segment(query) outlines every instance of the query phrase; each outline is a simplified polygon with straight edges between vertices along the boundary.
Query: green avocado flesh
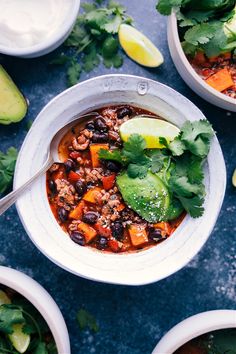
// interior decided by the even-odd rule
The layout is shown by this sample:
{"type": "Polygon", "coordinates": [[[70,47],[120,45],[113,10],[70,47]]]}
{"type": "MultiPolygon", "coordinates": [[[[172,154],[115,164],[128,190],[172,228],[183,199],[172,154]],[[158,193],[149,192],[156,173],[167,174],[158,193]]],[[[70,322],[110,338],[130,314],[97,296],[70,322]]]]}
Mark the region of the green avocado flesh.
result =
{"type": "Polygon", "coordinates": [[[5,70],[0,64],[0,124],[4,124],[6,125],[15,122],[17,122],[24,118],[27,112],[27,105],[26,100],[5,70]]]}
{"type": "Polygon", "coordinates": [[[126,172],[124,172],[117,177],[117,184],[120,191],[124,200],[131,209],[132,209],[144,219],[149,222],[153,223],[161,221],[165,221],[174,219],[182,213],[183,209],[177,200],[172,200],[172,199],[166,186],[162,179],[158,177],[158,175],[148,172],[147,176],[143,179],[137,178],[130,178],[126,172]]]}
{"type": "Polygon", "coordinates": [[[160,178],[156,175],[150,172],[149,171],[147,175],[144,179],[136,178],[130,178],[126,172],[124,172],[117,177],[117,184],[120,191],[124,200],[131,209],[132,209],[144,219],[149,222],[154,223],[166,219],[168,212],[170,204],[170,196],[167,188],[160,178]]]}

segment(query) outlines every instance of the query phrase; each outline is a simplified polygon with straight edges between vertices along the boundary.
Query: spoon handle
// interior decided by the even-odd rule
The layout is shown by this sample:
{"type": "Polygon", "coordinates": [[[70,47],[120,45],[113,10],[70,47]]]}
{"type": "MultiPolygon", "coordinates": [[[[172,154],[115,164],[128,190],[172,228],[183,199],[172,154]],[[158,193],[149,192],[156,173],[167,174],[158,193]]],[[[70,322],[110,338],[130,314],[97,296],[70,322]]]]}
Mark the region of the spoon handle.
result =
{"type": "Polygon", "coordinates": [[[49,167],[53,164],[53,158],[49,155],[46,161],[40,170],[33,176],[21,186],[7,195],[1,199],[0,200],[0,215],[2,215],[9,207],[13,205],[23,192],[25,192],[34,181],[40,176],[47,171],[49,167]]]}

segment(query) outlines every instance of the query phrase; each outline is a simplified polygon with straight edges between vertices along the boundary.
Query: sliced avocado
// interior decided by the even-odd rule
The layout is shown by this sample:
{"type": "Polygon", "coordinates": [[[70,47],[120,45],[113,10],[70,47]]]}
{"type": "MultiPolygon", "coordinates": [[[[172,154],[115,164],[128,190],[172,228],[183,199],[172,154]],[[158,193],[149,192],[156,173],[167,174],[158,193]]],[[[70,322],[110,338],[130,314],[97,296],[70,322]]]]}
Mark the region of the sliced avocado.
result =
{"type": "Polygon", "coordinates": [[[27,103],[24,97],[3,67],[0,64],[0,124],[5,124],[5,125],[9,124],[13,122],[18,122],[23,119],[27,112],[27,103]]]}
{"type": "Polygon", "coordinates": [[[124,172],[117,177],[117,184],[120,191],[124,200],[130,208],[132,208],[138,214],[147,221],[154,223],[159,221],[166,220],[170,204],[170,196],[167,188],[163,181],[156,175],[150,172],[148,172],[146,177],[142,179],[138,178],[130,178],[126,172],[124,172]]]}

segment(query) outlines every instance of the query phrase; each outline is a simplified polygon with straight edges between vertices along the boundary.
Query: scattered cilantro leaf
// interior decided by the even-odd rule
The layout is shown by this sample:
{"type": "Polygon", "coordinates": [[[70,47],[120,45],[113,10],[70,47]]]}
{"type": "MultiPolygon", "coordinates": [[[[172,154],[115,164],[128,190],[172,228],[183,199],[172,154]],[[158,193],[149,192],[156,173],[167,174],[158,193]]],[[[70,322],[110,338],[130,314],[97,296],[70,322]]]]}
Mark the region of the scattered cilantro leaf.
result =
{"type": "Polygon", "coordinates": [[[185,145],[181,139],[181,137],[180,136],[176,137],[171,143],[170,141],[169,148],[174,156],[178,156],[182,155],[185,149],[185,145]]]}
{"type": "Polygon", "coordinates": [[[99,154],[99,158],[101,159],[115,161],[121,164],[124,164],[124,158],[123,158],[121,153],[120,150],[116,149],[118,150],[109,151],[104,149],[100,149],[99,154]]]}
{"type": "Polygon", "coordinates": [[[0,194],[6,191],[9,187],[12,182],[15,167],[17,155],[17,151],[14,147],[10,147],[4,155],[4,153],[0,151],[0,194]]]}
{"type": "Polygon", "coordinates": [[[196,218],[202,216],[204,211],[203,205],[204,201],[204,199],[198,196],[197,196],[190,198],[179,196],[178,198],[184,208],[191,217],[196,218]]]}
{"type": "Polygon", "coordinates": [[[68,86],[71,86],[77,83],[83,71],[87,72],[91,71],[102,63],[108,68],[119,68],[123,63],[123,53],[121,50],[118,39],[118,31],[120,24],[125,23],[132,24],[132,18],[126,14],[126,9],[117,2],[111,1],[103,5],[103,1],[95,1],[92,3],[83,3],[82,7],[84,11],[78,18],[70,35],[64,44],[63,52],[56,57],[51,62],[51,64],[58,65],[65,65],[67,68],[67,78],[68,86]],[[66,53],[64,53],[66,46],[67,48],[66,53]]]}
{"type": "Polygon", "coordinates": [[[159,1],[156,8],[162,15],[170,15],[171,13],[172,8],[176,7],[180,7],[182,5],[183,1],[184,0],[159,0],[159,1]]]}
{"type": "Polygon", "coordinates": [[[80,329],[83,330],[87,328],[95,332],[97,332],[99,331],[99,327],[96,320],[89,312],[84,309],[80,309],[77,315],[77,319],[80,329]]]}
{"type": "Polygon", "coordinates": [[[144,165],[130,163],[128,166],[127,171],[129,177],[133,178],[137,178],[143,179],[147,174],[149,165],[146,164],[144,165]]]}
{"type": "Polygon", "coordinates": [[[199,44],[204,44],[208,43],[211,38],[214,37],[215,31],[214,27],[211,24],[207,23],[201,23],[203,24],[198,24],[195,26],[187,30],[184,36],[185,41],[191,44],[196,46],[199,44]]]}
{"type": "Polygon", "coordinates": [[[172,175],[169,181],[169,185],[172,191],[173,192],[178,196],[190,198],[191,197],[195,194],[198,195],[198,194],[203,195],[204,187],[202,184],[194,184],[190,183],[187,176],[183,176],[179,177],[178,175],[172,175]]]}
{"type": "Polygon", "coordinates": [[[39,342],[33,353],[34,354],[48,354],[48,352],[45,342],[39,342]]]}

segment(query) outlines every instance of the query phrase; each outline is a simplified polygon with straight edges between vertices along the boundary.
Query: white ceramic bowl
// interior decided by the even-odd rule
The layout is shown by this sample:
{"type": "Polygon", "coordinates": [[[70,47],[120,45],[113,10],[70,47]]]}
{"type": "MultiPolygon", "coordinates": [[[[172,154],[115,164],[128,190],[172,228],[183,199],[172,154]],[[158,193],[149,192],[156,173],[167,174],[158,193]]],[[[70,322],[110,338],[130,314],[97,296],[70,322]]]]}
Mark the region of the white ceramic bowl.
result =
{"type": "Polygon", "coordinates": [[[174,12],[168,19],[167,32],[168,40],[168,44],[171,56],[177,70],[182,78],[191,89],[204,99],[213,104],[224,109],[231,111],[236,112],[236,100],[221,93],[214,89],[206,83],[200,77],[195,71],[187,59],[181,45],[178,32],[177,20],[174,12]]]}
{"type": "Polygon", "coordinates": [[[188,318],[181,322],[175,326],[162,338],[153,351],[152,354],[172,354],[179,348],[186,343],[192,339],[209,332],[222,329],[231,328],[236,328],[236,310],[215,310],[201,313],[188,318]]]}
{"type": "Polygon", "coordinates": [[[6,267],[0,266],[0,284],[4,284],[4,285],[13,289],[23,296],[32,303],[35,307],[40,313],[47,323],[50,329],[55,341],[57,348],[59,354],[70,354],[70,346],[69,337],[66,325],[61,313],[56,303],[49,294],[41,285],[31,278],[23,273],[13,269],[6,267]]]}
{"type": "MultiPolygon", "coordinates": [[[[118,284],[139,285],[154,282],[166,277],[185,266],[196,254],[207,240],[216,221],[224,196],[226,179],[225,164],[219,144],[216,137],[213,138],[206,168],[206,194],[205,211],[203,217],[196,219],[187,216],[171,237],[155,247],[140,252],[124,254],[109,254],[87,247],[78,246],[70,240],[56,221],[51,211],[46,195],[45,176],[37,180],[28,192],[23,195],[17,202],[17,207],[19,215],[27,233],[38,248],[55,263],[73,273],[94,280],[118,284]]],[[[113,104],[128,103],[145,108],[160,115],[178,126],[182,126],[186,119],[197,120],[205,118],[199,109],[183,96],[165,85],[144,78],[126,75],[107,75],[85,81],[65,91],[52,100],[40,113],[36,119],[25,140],[19,154],[15,172],[14,188],[18,187],[38,170],[45,159],[47,147],[51,138],[57,130],[71,120],[73,116],[103,106],[113,104]]]]}
{"type": "Polygon", "coordinates": [[[73,27],[77,17],[79,11],[80,5],[80,0],[73,0],[72,3],[71,8],[68,13],[60,27],[54,34],[45,40],[40,43],[33,46],[21,48],[7,47],[0,44],[0,53],[13,56],[27,58],[32,58],[41,56],[46,54],[52,51],[61,45],[69,35],[73,27]]]}

